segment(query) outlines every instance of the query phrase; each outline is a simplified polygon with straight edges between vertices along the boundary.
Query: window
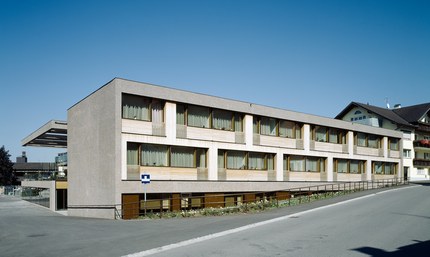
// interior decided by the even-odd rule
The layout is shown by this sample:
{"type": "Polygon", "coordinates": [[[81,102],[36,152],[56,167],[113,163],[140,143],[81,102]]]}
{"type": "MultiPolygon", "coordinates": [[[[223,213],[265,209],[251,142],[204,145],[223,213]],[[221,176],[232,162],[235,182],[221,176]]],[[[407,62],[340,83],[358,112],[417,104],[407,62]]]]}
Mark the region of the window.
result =
{"type": "Polygon", "coordinates": [[[380,146],[380,137],[376,135],[368,134],[358,132],[356,135],[356,142],[357,146],[375,148],[379,148],[380,146]]]}
{"type": "Polygon", "coordinates": [[[326,127],[318,126],[316,126],[314,130],[315,132],[314,131],[315,136],[314,137],[315,141],[320,142],[328,142],[327,134],[328,130],[326,127]]]}
{"type": "Polygon", "coordinates": [[[398,167],[397,163],[383,162],[374,162],[372,163],[373,169],[373,173],[379,175],[393,175],[397,173],[397,167],[398,167]]]}
{"type": "Polygon", "coordinates": [[[213,128],[215,129],[228,130],[233,130],[233,125],[232,121],[233,117],[233,113],[229,111],[221,110],[216,110],[213,110],[212,119],[213,128]]]}
{"type": "Polygon", "coordinates": [[[133,95],[126,94],[122,94],[122,118],[127,119],[133,119],[146,121],[150,121],[150,106],[151,100],[145,97],[133,95]]]}
{"type": "Polygon", "coordinates": [[[234,130],[238,132],[242,132],[243,130],[243,115],[238,113],[235,113],[234,116],[234,130]]]}
{"type": "Polygon", "coordinates": [[[399,139],[395,138],[389,138],[389,142],[390,150],[394,150],[398,151],[399,149],[399,139]]]}
{"type": "Polygon", "coordinates": [[[127,143],[127,165],[138,165],[139,163],[139,158],[138,160],[139,152],[139,144],[131,143],[127,143]]]}
{"type": "Polygon", "coordinates": [[[407,158],[411,158],[411,150],[405,149],[403,151],[403,157],[407,158]]]}
{"type": "Polygon", "coordinates": [[[239,151],[227,151],[227,169],[246,169],[246,156],[245,152],[239,151]]]}
{"type": "Polygon", "coordinates": [[[186,125],[186,122],[185,117],[186,119],[185,110],[185,106],[181,104],[177,104],[176,107],[176,123],[180,125],[186,125]]]}
{"type": "Polygon", "coordinates": [[[272,118],[262,117],[260,123],[260,133],[263,135],[267,135],[276,136],[277,134],[277,120],[272,118]]]}
{"type": "Polygon", "coordinates": [[[362,133],[357,133],[357,146],[367,147],[365,146],[367,146],[366,141],[366,134],[362,133]]]}
{"type": "Polygon", "coordinates": [[[379,137],[378,137],[375,135],[368,135],[368,147],[373,148],[378,148],[379,146],[379,137]]]}
{"type": "Polygon", "coordinates": [[[334,172],[341,173],[361,174],[365,172],[365,161],[359,160],[336,159],[335,160],[334,158],[333,164],[334,162],[334,172]]]}
{"type": "Polygon", "coordinates": [[[187,118],[188,124],[189,126],[205,128],[210,128],[210,112],[209,108],[197,106],[188,106],[188,114],[187,118]]]}
{"type": "Polygon", "coordinates": [[[324,172],[325,170],[325,158],[320,157],[302,156],[291,155],[289,156],[284,156],[284,169],[289,170],[295,172],[324,172]]]}
{"type": "Polygon", "coordinates": [[[226,167],[228,169],[237,169],[258,170],[273,170],[274,166],[275,154],[267,153],[254,152],[234,151],[218,150],[218,168],[222,168],[226,167]],[[224,160],[226,160],[226,166],[225,164],[224,160]]]}
{"type": "Polygon", "coordinates": [[[171,149],[170,162],[172,167],[195,167],[194,164],[194,150],[193,148],[183,147],[171,147],[171,149]]]}
{"type": "Polygon", "coordinates": [[[144,144],[143,143],[141,152],[142,158],[141,156],[143,166],[168,166],[167,158],[168,154],[168,147],[164,145],[158,145],[144,144]]]}

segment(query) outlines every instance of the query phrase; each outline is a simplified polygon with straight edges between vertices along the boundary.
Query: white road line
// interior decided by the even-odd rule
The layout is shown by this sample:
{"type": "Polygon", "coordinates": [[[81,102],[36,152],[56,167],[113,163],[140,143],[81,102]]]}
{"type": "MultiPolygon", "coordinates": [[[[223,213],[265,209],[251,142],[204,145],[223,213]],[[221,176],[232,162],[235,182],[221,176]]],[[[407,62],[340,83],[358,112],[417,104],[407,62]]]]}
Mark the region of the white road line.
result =
{"type": "Polygon", "coordinates": [[[400,190],[402,189],[418,187],[419,185],[415,186],[400,188],[379,192],[348,200],[324,206],[319,207],[301,212],[275,218],[268,220],[247,225],[233,229],[227,230],[220,232],[212,234],[183,241],[176,243],[163,246],[123,256],[124,257],[141,257],[156,254],[173,249],[186,246],[193,244],[236,233],[246,230],[265,225],[277,222],[301,215],[324,209],[344,204],[358,200],[364,199],[370,197],[376,196],[378,194],[400,190]]]}

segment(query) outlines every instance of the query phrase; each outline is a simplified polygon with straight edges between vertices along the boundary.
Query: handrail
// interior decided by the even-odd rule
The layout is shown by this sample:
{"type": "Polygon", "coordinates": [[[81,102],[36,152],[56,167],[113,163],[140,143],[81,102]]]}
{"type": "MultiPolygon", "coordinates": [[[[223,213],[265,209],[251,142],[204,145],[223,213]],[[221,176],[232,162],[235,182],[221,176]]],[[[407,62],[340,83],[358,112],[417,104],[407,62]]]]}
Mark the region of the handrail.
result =
{"type": "Polygon", "coordinates": [[[180,211],[182,212],[207,208],[233,208],[244,207],[246,211],[249,204],[253,204],[262,203],[260,208],[265,209],[269,204],[274,205],[278,208],[287,205],[289,206],[296,203],[309,202],[314,198],[318,199],[323,198],[332,197],[336,195],[343,195],[354,192],[408,184],[408,180],[395,178],[391,179],[366,181],[352,181],[310,186],[293,188],[283,190],[251,192],[247,193],[233,193],[229,194],[219,193],[212,193],[209,195],[202,194],[201,196],[179,195],[179,197],[174,197],[158,199],[148,199],[144,205],[143,201],[118,204],[115,207],[115,217],[124,218],[124,213],[131,211],[139,215],[148,213],[152,214],[157,213],[161,218],[165,212],[180,211]]]}

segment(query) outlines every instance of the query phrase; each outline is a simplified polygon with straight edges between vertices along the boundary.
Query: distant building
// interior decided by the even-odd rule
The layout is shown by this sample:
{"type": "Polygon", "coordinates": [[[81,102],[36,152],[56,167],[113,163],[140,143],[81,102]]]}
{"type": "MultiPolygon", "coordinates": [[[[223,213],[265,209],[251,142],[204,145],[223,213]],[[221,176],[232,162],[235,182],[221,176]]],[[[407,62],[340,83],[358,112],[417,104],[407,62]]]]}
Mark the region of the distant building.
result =
{"type": "Polygon", "coordinates": [[[28,162],[27,159],[26,152],[22,152],[22,155],[16,158],[16,162],[13,165],[13,169],[18,182],[19,183],[24,180],[48,180],[52,179],[55,175],[57,171],[57,166],[55,163],[43,162],[28,162]]]}
{"type": "MultiPolygon", "coordinates": [[[[413,180],[430,180],[430,103],[427,103],[404,107],[400,105],[395,105],[393,109],[377,107],[372,105],[355,102],[351,102],[347,107],[338,114],[335,118],[356,123],[399,131],[403,132],[403,148],[402,152],[403,158],[402,162],[403,166],[404,177],[413,180]]],[[[365,139],[356,138],[360,143],[365,139]]]]}

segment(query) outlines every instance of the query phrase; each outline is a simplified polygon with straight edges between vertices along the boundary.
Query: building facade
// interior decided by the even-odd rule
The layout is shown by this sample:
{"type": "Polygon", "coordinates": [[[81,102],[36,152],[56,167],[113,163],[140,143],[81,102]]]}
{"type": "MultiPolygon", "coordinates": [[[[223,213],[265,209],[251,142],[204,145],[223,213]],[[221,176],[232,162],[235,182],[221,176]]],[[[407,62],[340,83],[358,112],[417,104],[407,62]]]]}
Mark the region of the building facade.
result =
{"type": "Polygon", "coordinates": [[[268,107],[251,103],[232,100],[116,78],[68,109],[67,134],[68,166],[68,214],[74,216],[115,218],[115,211],[129,204],[140,206],[144,190],[140,180],[140,173],[150,174],[152,182],[145,187],[149,198],[165,198],[160,208],[171,209],[175,202],[187,196],[202,195],[208,204],[214,196],[230,193],[270,191],[283,190],[303,185],[341,181],[363,181],[398,178],[402,178],[402,142],[404,137],[402,132],[268,107]]]}
{"type": "Polygon", "coordinates": [[[388,108],[383,108],[367,104],[351,102],[345,109],[336,116],[337,119],[378,127],[399,131],[403,133],[402,157],[403,176],[413,181],[430,179],[430,103],[416,105],[404,107],[400,105],[395,105],[393,109],[388,108]]]}

